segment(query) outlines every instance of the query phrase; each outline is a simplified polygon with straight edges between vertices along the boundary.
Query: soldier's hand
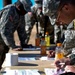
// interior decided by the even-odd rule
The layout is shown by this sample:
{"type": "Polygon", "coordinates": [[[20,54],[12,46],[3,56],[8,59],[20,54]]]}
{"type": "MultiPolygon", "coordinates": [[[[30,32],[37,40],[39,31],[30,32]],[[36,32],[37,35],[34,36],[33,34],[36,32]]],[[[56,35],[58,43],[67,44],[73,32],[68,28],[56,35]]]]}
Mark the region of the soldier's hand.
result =
{"type": "Polygon", "coordinates": [[[65,72],[71,72],[75,73],[75,67],[70,65],[67,65],[65,68],[65,72]]]}
{"type": "Polygon", "coordinates": [[[28,12],[28,15],[32,17],[33,16],[32,12],[28,12]]]}
{"type": "Polygon", "coordinates": [[[22,46],[21,44],[22,48],[33,48],[35,47],[31,44],[22,44],[22,46]]]}
{"type": "Polygon", "coordinates": [[[55,66],[58,68],[64,68],[68,65],[70,65],[70,60],[67,58],[63,58],[65,59],[59,60],[58,59],[54,61],[55,66]]]}
{"type": "Polygon", "coordinates": [[[55,51],[53,50],[51,50],[49,51],[47,56],[50,57],[55,57],[55,51]]]}
{"type": "Polygon", "coordinates": [[[14,48],[13,51],[22,51],[24,49],[20,48],[14,48]]]}
{"type": "Polygon", "coordinates": [[[22,51],[23,50],[22,47],[18,46],[17,46],[11,50],[16,51],[22,51]]]}
{"type": "Polygon", "coordinates": [[[56,60],[55,62],[54,60],[54,63],[56,67],[56,68],[61,69],[61,63],[60,65],[61,61],[60,60],[56,60]]]}

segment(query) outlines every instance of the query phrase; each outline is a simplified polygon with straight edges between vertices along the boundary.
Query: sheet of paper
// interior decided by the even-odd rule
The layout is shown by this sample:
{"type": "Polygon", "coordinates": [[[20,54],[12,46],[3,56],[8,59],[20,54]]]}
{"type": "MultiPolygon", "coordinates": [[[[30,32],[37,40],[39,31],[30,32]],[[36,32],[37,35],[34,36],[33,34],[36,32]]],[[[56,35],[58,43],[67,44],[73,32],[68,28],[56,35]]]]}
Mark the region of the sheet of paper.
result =
{"type": "Polygon", "coordinates": [[[23,50],[36,50],[36,48],[23,48],[23,50]]]}
{"type": "Polygon", "coordinates": [[[18,61],[24,61],[33,60],[33,61],[37,59],[34,57],[18,57],[18,61]]]}
{"type": "Polygon", "coordinates": [[[58,72],[57,69],[51,68],[45,68],[44,70],[46,75],[58,75],[63,73],[65,72],[60,69],[58,72]]]}
{"type": "Polygon", "coordinates": [[[37,47],[33,48],[23,48],[23,50],[41,50],[41,48],[39,47],[35,48],[37,47]]]}
{"type": "Polygon", "coordinates": [[[43,56],[39,59],[42,60],[54,60],[54,58],[48,58],[47,56],[43,56]]]}
{"type": "Polygon", "coordinates": [[[37,71],[39,70],[6,70],[6,73],[2,75],[39,75],[41,74],[37,71]]]}

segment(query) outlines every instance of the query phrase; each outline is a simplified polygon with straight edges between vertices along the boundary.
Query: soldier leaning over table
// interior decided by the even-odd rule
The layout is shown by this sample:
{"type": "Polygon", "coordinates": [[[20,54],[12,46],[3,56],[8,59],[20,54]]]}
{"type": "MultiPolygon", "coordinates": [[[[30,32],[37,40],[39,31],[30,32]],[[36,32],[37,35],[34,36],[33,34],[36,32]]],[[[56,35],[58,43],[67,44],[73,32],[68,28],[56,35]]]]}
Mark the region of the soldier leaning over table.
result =
{"type": "Polygon", "coordinates": [[[9,51],[10,47],[12,50],[18,51],[22,50],[22,48],[26,46],[26,42],[25,41],[27,37],[26,35],[25,28],[25,24],[24,15],[28,12],[30,12],[31,8],[30,10],[31,4],[30,0],[18,0],[16,3],[5,6],[0,12],[1,12],[0,19],[0,70],[2,66],[2,64],[5,58],[5,54],[9,51]],[[20,46],[18,46],[15,44],[14,37],[14,33],[17,29],[19,39],[20,41],[20,46]]]}
{"type": "MultiPolygon", "coordinates": [[[[56,20],[59,24],[59,26],[62,22],[62,25],[66,25],[64,24],[69,25],[69,23],[73,22],[71,21],[75,19],[75,0],[43,0],[44,2],[43,3],[47,3],[46,6],[43,11],[44,11],[45,16],[46,15],[49,15],[50,17],[55,14],[56,14],[57,18],[56,16],[56,20]],[[48,7],[49,9],[48,8],[47,12],[45,12],[46,10],[45,9],[48,7]],[[52,8],[53,7],[55,8],[52,8]]],[[[75,37],[71,38],[73,37],[69,38],[69,39],[67,42],[68,37],[66,40],[63,45],[64,45],[64,48],[66,52],[65,53],[64,51],[65,55],[71,54],[72,50],[73,47],[74,49],[75,45],[74,47],[75,44],[74,43],[75,37]],[[66,46],[66,44],[67,44],[67,45],[66,46]],[[70,52],[69,53],[69,51],[70,51],[70,52]]],[[[70,32],[71,36],[72,36],[72,35],[70,32]]],[[[44,5],[45,4],[43,4],[43,5],[44,5]]],[[[73,35],[74,35],[74,34],[73,33],[73,35]]]]}

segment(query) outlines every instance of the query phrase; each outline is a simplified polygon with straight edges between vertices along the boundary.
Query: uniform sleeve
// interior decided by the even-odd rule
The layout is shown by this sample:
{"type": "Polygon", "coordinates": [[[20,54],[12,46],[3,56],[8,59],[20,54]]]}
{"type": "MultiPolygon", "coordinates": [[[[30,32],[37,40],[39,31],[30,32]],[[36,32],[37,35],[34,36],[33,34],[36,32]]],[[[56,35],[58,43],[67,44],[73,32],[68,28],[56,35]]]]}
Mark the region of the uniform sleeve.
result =
{"type": "Polygon", "coordinates": [[[27,35],[25,29],[25,23],[24,16],[20,16],[20,20],[17,30],[20,41],[21,44],[25,44],[26,42],[27,35]]]}
{"type": "Polygon", "coordinates": [[[54,42],[57,43],[55,42],[60,42],[59,39],[60,41],[61,32],[60,27],[59,27],[56,25],[54,25],[54,42]]]}
{"type": "Polygon", "coordinates": [[[32,16],[27,13],[25,16],[25,27],[26,31],[27,31],[33,28],[34,23],[35,23],[33,15],[32,16]]]}
{"type": "Polygon", "coordinates": [[[29,40],[30,39],[30,35],[34,25],[35,21],[33,15],[32,16],[27,13],[25,16],[25,28],[27,36],[27,44],[29,40]]]}
{"type": "Polygon", "coordinates": [[[11,13],[10,9],[8,9],[4,11],[1,18],[0,25],[1,31],[1,35],[6,45],[13,48],[15,47],[15,44],[13,34],[13,30],[14,26],[13,28],[14,24],[13,26],[13,20],[12,15],[11,15],[13,11],[11,13]]]}

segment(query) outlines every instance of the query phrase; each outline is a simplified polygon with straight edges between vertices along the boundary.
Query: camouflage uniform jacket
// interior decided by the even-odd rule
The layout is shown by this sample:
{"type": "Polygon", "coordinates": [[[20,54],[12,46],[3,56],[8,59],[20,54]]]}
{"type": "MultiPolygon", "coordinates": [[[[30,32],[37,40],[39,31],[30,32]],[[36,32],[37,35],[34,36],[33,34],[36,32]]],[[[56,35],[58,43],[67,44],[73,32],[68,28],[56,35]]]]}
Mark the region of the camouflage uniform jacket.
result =
{"type": "Polygon", "coordinates": [[[67,26],[67,30],[65,30],[64,35],[65,35],[65,39],[63,43],[64,51],[65,55],[71,54],[71,53],[73,49],[74,47],[75,49],[75,32],[74,28],[73,21],[67,26]]]}
{"type": "Polygon", "coordinates": [[[25,25],[24,16],[19,15],[16,10],[15,4],[12,4],[8,5],[5,7],[4,8],[3,10],[2,8],[3,12],[0,19],[0,32],[1,36],[4,41],[6,45],[12,48],[15,48],[16,47],[14,39],[14,32],[17,30],[20,41],[22,44],[25,44],[26,35],[25,30],[25,25]]]}

